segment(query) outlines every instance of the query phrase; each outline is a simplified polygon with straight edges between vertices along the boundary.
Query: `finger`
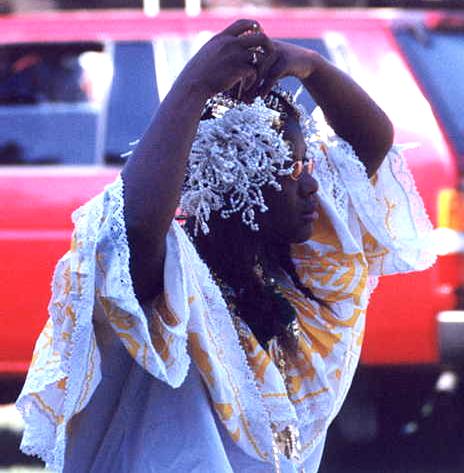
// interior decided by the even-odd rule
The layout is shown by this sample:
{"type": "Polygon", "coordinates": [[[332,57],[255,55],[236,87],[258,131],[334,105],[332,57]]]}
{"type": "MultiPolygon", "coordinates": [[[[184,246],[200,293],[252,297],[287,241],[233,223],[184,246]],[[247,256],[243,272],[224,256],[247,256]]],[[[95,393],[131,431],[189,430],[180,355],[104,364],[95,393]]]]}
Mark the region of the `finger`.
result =
{"type": "Polygon", "coordinates": [[[231,57],[230,65],[235,65],[234,67],[241,69],[245,66],[248,68],[251,67],[257,74],[257,68],[260,62],[262,55],[254,51],[248,50],[239,50],[234,53],[231,57]]]}
{"type": "Polygon", "coordinates": [[[260,92],[262,86],[264,82],[263,77],[265,77],[264,75],[259,72],[259,68],[258,67],[256,78],[254,82],[250,84],[249,82],[245,90],[246,90],[248,95],[253,98],[259,96],[257,95],[262,95],[260,92]]]}
{"type": "Polygon", "coordinates": [[[255,85],[255,90],[252,92],[256,95],[260,95],[261,97],[265,97],[269,93],[273,86],[278,80],[284,76],[283,69],[283,65],[281,59],[278,55],[273,55],[265,64],[264,62],[259,72],[258,79],[255,85]]]}
{"type": "Polygon", "coordinates": [[[274,77],[271,78],[267,77],[261,84],[259,87],[257,91],[257,95],[259,95],[264,98],[265,97],[269,94],[275,84],[278,80],[278,78],[274,77]]]}
{"type": "Polygon", "coordinates": [[[276,82],[284,76],[281,72],[280,70],[279,73],[269,74],[265,77],[258,89],[257,94],[261,96],[262,97],[266,97],[272,89],[276,82]]]}
{"type": "Polygon", "coordinates": [[[279,54],[274,49],[268,56],[264,57],[263,61],[260,64],[258,70],[258,74],[260,81],[266,77],[269,73],[270,70],[275,67],[275,66],[279,60],[279,54]]]}
{"type": "Polygon", "coordinates": [[[239,37],[237,41],[241,46],[248,49],[251,48],[261,47],[268,52],[272,51],[273,49],[272,41],[263,33],[257,33],[255,34],[247,35],[239,37]]]}
{"type": "Polygon", "coordinates": [[[240,76],[240,77],[251,76],[257,77],[257,70],[253,61],[253,55],[251,51],[246,50],[240,52],[240,54],[234,55],[233,63],[236,71],[240,76]]]}
{"type": "Polygon", "coordinates": [[[253,86],[256,82],[257,78],[257,74],[255,70],[254,72],[246,77],[244,81],[243,88],[245,92],[246,92],[250,91],[253,86]]]}
{"type": "Polygon", "coordinates": [[[259,24],[256,20],[246,19],[238,20],[224,29],[222,33],[228,35],[237,36],[244,33],[248,31],[253,31],[260,32],[261,28],[259,24]]]}
{"type": "Polygon", "coordinates": [[[232,96],[240,100],[246,100],[246,91],[249,83],[253,83],[256,79],[256,70],[252,67],[246,66],[248,65],[243,65],[240,70],[241,75],[237,82],[236,80],[229,90],[232,96]]]}

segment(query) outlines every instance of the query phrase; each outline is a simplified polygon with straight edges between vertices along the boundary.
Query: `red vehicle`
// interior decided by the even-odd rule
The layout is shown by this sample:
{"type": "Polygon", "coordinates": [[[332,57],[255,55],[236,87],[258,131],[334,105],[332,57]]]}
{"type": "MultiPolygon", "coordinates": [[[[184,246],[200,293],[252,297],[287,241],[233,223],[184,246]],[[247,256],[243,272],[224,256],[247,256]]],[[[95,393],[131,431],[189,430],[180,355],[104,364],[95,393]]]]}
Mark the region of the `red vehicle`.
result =
{"type": "MultiPolygon", "coordinates": [[[[46,319],[51,275],[57,259],[67,250],[71,229],[70,212],[94,195],[115,177],[124,160],[119,157],[142,132],[179,69],[198,46],[214,33],[241,15],[206,13],[194,18],[172,11],[151,19],[136,11],[69,13],[0,17],[0,214],[0,271],[1,303],[0,372],[2,376],[25,375],[35,340],[46,319]]],[[[347,401],[353,406],[368,392],[388,404],[388,390],[398,390],[407,378],[411,417],[421,396],[425,399],[432,393],[436,377],[445,367],[457,370],[464,360],[463,263],[464,201],[460,192],[464,167],[463,113],[464,97],[458,90],[448,102],[432,80],[422,80],[429,56],[420,54],[426,40],[441,41],[445,31],[463,42],[463,18],[455,17],[451,22],[438,13],[410,14],[392,11],[278,10],[254,15],[270,36],[289,40],[316,49],[352,75],[385,110],[395,125],[397,143],[421,143],[406,155],[433,224],[441,228],[438,240],[442,255],[434,267],[421,273],[384,278],[371,301],[359,380],[355,381],[353,397],[347,401]],[[422,384],[410,385],[411,367],[422,384]]],[[[446,63],[456,68],[454,82],[459,85],[459,71],[464,71],[462,51],[446,63]]],[[[342,428],[348,439],[358,437],[347,421],[342,428]]],[[[446,88],[458,87],[449,78],[437,78],[445,81],[446,88]]],[[[310,109],[315,105],[307,95],[303,100],[310,109]]],[[[367,409],[363,411],[364,422],[370,422],[367,409]]],[[[361,441],[373,430],[365,427],[361,441]]]]}

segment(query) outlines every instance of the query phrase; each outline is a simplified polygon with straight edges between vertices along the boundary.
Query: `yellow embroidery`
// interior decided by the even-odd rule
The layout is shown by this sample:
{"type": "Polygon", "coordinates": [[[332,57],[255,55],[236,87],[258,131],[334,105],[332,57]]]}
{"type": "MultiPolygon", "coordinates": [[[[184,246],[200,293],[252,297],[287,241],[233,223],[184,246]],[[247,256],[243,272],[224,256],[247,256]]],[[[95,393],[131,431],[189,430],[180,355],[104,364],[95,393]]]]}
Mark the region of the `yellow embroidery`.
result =
{"type": "MultiPolygon", "coordinates": [[[[167,294],[160,294],[155,300],[153,304],[153,308],[158,312],[162,319],[165,324],[172,327],[176,326],[180,323],[180,319],[176,315],[172,309],[169,303],[167,294]]],[[[190,297],[189,299],[189,305],[190,303],[190,297]]]]}
{"type": "Polygon", "coordinates": [[[299,353],[296,359],[292,360],[298,372],[298,375],[288,375],[288,386],[289,394],[296,395],[301,388],[305,379],[312,380],[314,379],[316,372],[312,363],[312,349],[307,342],[303,342],[299,344],[299,353]]]}
{"type": "Polygon", "coordinates": [[[232,404],[228,403],[214,403],[214,406],[220,417],[223,421],[228,421],[232,416],[234,412],[233,409],[232,404]]]}
{"type": "Polygon", "coordinates": [[[237,428],[235,432],[231,432],[231,436],[234,442],[237,443],[239,441],[240,437],[240,430],[237,426],[237,428]]]}
{"type": "Polygon", "coordinates": [[[169,358],[169,345],[164,337],[164,329],[156,313],[150,318],[149,326],[150,336],[154,347],[157,352],[165,363],[169,358]]]}
{"type": "Polygon", "coordinates": [[[359,316],[365,311],[359,308],[353,308],[353,315],[349,318],[345,320],[340,319],[336,318],[334,314],[329,310],[331,309],[321,306],[320,309],[320,313],[324,320],[325,320],[330,324],[334,326],[343,327],[354,327],[354,326],[358,320],[359,316]]]}
{"type": "Polygon", "coordinates": [[[369,264],[373,264],[380,261],[380,274],[384,274],[384,261],[385,257],[389,252],[388,250],[380,246],[374,237],[370,233],[366,232],[363,236],[363,247],[365,250],[366,258],[369,264]]]}
{"type": "Polygon", "coordinates": [[[91,382],[93,378],[95,370],[95,361],[94,356],[96,348],[96,340],[93,336],[91,350],[89,356],[90,361],[90,365],[85,377],[85,386],[81,394],[80,399],[78,405],[78,410],[82,409],[83,404],[87,399],[88,394],[91,382]]]}
{"type": "MultiPolygon", "coordinates": [[[[341,245],[337,235],[330,220],[327,216],[324,210],[320,207],[319,212],[319,217],[314,223],[313,232],[311,236],[311,240],[317,242],[321,243],[325,245],[329,245],[338,250],[341,251],[341,245]]],[[[298,257],[298,252],[302,250],[303,252],[307,251],[308,247],[309,246],[302,244],[298,245],[293,245],[291,249],[296,251],[295,257],[299,258],[298,257]]]]}
{"type": "Polygon", "coordinates": [[[394,209],[396,208],[397,204],[392,202],[386,197],[384,197],[386,208],[387,206],[387,212],[385,216],[385,226],[388,232],[390,237],[395,241],[396,237],[391,226],[391,217],[394,209]]]}
{"type": "MultiPolygon", "coordinates": [[[[232,387],[233,393],[234,391],[235,402],[239,410],[239,418],[242,425],[245,431],[246,436],[249,441],[253,447],[258,456],[265,460],[267,460],[269,456],[267,452],[264,452],[260,450],[255,439],[251,433],[249,429],[249,422],[244,413],[241,404],[239,397],[238,398],[239,390],[233,383],[232,377],[230,373],[229,368],[224,362],[223,358],[220,355],[218,358],[221,363],[226,374],[228,378],[228,382],[232,387]]],[[[213,336],[212,335],[208,324],[206,324],[207,333],[210,340],[214,345],[216,352],[220,352],[222,350],[216,344],[213,336]]],[[[240,436],[240,432],[238,428],[234,434],[230,434],[234,440],[234,435],[238,442],[240,436]]],[[[205,318],[209,318],[209,313],[206,311],[204,314],[205,318]]]]}
{"type": "Polygon", "coordinates": [[[76,323],[76,315],[71,305],[67,305],[65,309],[65,313],[71,320],[73,327],[76,323]]]}
{"type": "Polygon", "coordinates": [[[197,365],[204,376],[207,382],[210,386],[214,386],[215,380],[213,374],[213,369],[210,362],[210,358],[208,353],[201,348],[200,339],[198,334],[194,332],[190,332],[188,336],[192,354],[194,358],[197,365]]]}
{"type": "Polygon", "coordinates": [[[266,370],[269,365],[271,361],[270,358],[265,351],[261,349],[255,356],[249,356],[248,359],[250,364],[253,369],[256,378],[260,383],[264,383],[264,378],[266,370]]]}
{"type": "Polygon", "coordinates": [[[60,415],[56,414],[54,410],[36,393],[32,393],[31,396],[37,401],[41,408],[51,416],[54,422],[58,425],[62,423],[64,418],[63,415],[60,415]]]}
{"type": "Polygon", "coordinates": [[[317,328],[312,325],[305,322],[303,318],[300,321],[301,328],[303,329],[307,337],[310,339],[312,348],[317,352],[324,358],[331,354],[335,345],[340,342],[341,338],[341,334],[335,333],[330,331],[317,328]]]}
{"type": "Polygon", "coordinates": [[[68,378],[66,377],[57,382],[57,388],[61,390],[65,390],[66,389],[67,381],[68,378]]]}
{"type": "Polygon", "coordinates": [[[136,321],[134,317],[118,308],[114,308],[108,315],[109,321],[117,328],[121,330],[128,330],[132,328],[136,325],[136,321]]]}
{"type": "Polygon", "coordinates": [[[118,332],[117,335],[122,339],[124,344],[132,357],[132,358],[136,359],[140,345],[130,334],[122,332],[118,332]]]}
{"type": "Polygon", "coordinates": [[[259,346],[259,345],[256,339],[253,335],[252,333],[251,333],[246,336],[246,338],[244,337],[241,342],[247,354],[250,354],[254,352],[259,346]]]}
{"type": "Polygon", "coordinates": [[[296,404],[300,403],[309,398],[317,396],[323,393],[328,391],[328,388],[323,388],[319,390],[318,391],[310,392],[306,394],[302,397],[298,399],[294,399],[292,403],[296,404]]]}
{"type": "Polygon", "coordinates": [[[64,281],[63,295],[67,296],[70,294],[71,290],[71,278],[70,267],[71,266],[67,265],[63,273],[63,283],[64,281]]]}
{"type": "Polygon", "coordinates": [[[266,393],[262,394],[262,397],[265,398],[283,398],[288,397],[288,395],[285,391],[285,393],[266,393]]]}

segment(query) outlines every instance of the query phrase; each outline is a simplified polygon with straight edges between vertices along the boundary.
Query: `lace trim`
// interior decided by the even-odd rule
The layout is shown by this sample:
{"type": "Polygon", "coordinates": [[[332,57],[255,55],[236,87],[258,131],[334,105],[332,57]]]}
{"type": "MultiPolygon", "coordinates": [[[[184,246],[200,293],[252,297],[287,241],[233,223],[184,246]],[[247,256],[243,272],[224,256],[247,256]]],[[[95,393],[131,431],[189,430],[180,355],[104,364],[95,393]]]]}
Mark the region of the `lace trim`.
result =
{"type": "MultiPolygon", "coordinates": [[[[133,317],[137,319],[141,325],[141,337],[146,346],[150,347],[144,361],[137,355],[134,359],[151,374],[175,388],[181,385],[188,372],[190,361],[190,357],[187,352],[187,343],[186,328],[189,317],[188,310],[183,305],[178,315],[180,319],[179,327],[172,329],[173,341],[170,346],[175,362],[166,365],[152,345],[148,323],[148,319],[152,314],[146,316],[137,299],[130,274],[130,252],[124,215],[124,183],[120,175],[114,183],[107,187],[107,194],[111,200],[110,223],[110,237],[112,241],[112,247],[118,254],[117,260],[111,263],[116,266],[116,274],[119,279],[119,285],[115,285],[111,298],[117,300],[119,306],[133,317]],[[181,326],[183,333],[178,333],[181,326]]],[[[167,240],[170,251],[175,253],[177,259],[181,261],[179,250],[179,242],[176,238],[173,242],[168,235],[167,240]]],[[[168,233],[173,233],[171,228],[168,233]]]]}
{"type": "MultiPolygon", "coordinates": [[[[262,389],[255,376],[253,376],[253,380],[255,388],[258,393],[264,409],[267,413],[269,425],[274,427],[273,431],[281,431],[291,425],[297,426],[299,419],[294,406],[288,398],[266,398],[264,395],[264,390],[262,389]]],[[[276,366],[275,367],[275,377],[276,384],[273,388],[278,392],[284,392],[286,389],[284,379],[280,380],[281,375],[276,366]]],[[[243,320],[238,319],[238,330],[244,330],[248,335],[252,334],[251,330],[243,320]]],[[[254,374],[254,372],[250,364],[249,364],[247,355],[240,340],[239,334],[237,334],[240,344],[240,348],[244,355],[250,372],[254,374]]],[[[268,366],[268,370],[272,369],[272,366],[268,366]]]]}
{"type": "Polygon", "coordinates": [[[390,159],[390,164],[392,173],[395,177],[402,188],[409,198],[408,201],[410,209],[410,215],[414,220],[418,233],[426,234],[433,229],[430,218],[426,210],[422,199],[417,189],[414,178],[407,164],[406,160],[402,158],[401,151],[404,149],[408,149],[408,146],[394,145],[389,153],[390,159]]]}
{"type": "Polygon", "coordinates": [[[261,392],[255,378],[254,373],[249,364],[245,353],[240,344],[238,335],[219,289],[212,278],[209,270],[196,251],[192,244],[188,241],[189,248],[185,250],[192,255],[191,263],[195,273],[203,275],[202,290],[210,311],[213,335],[219,345],[225,348],[225,357],[229,362],[231,367],[242,367],[233,373],[241,386],[242,400],[249,423],[249,427],[255,437],[263,439],[262,429],[266,427],[265,441],[272,438],[270,423],[274,423],[279,431],[290,425],[298,425],[302,430],[304,440],[307,445],[301,456],[303,462],[309,458],[315,446],[322,440],[335,410],[339,409],[344,399],[335,400],[339,392],[344,397],[351,383],[353,373],[359,357],[359,349],[350,350],[343,348],[344,375],[336,392],[332,389],[323,395],[324,399],[321,405],[321,396],[314,400],[308,399],[296,407],[287,398],[286,402],[268,404],[261,396],[261,392]],[[353,357],[357,358],[352,362],[348,362],[353,357]],[[222,336],[227,333],[227,337],[222,336]]]}
{"type": "Polygon", "coordinates": [[[329,147],[350,145],[344,141],[340,142],[333,138],[335,136],[334,132],[326,123],[322,110],[317,106],[308,121],[309,125],[304,129],[305,133],[305,141],[315,160],[315,166],[314,175],[320,186],[318,194],[322,193],[330,197],[330,201],[334,206],[339,216],[345,224],[348,222],[348,194],[341,180],[336,167],[333,162],[329,159],[328,148],[329,147]]]}
{"type": "Polygon", "coordinates": [[[432,228],[430,221],[421,198],[417,191],[413,177],[404,159],[398,151],[398,147],[393,147],[386,157],[378,172],[379,176],[385,176],[386,171],[391,173],[388,179],[400,186],[399,192],[403,193],[400,200],[401,206],[407,205],[410,211],[408,221],[393,221],[399,235],[392,235],[382,219],[386,208],[376,195],[376,189],[368,179],[366,170],[350,145],[337,136],[331,140],[338,146],[331,146],[330,157],[338,170],[339,176],[348,192],[359,219],[374,238],[385,248],[390,252],[389,259],[391,267],[389,273],[409,271],[426,268],[434,264],[435,258],[426,248],[424,242],[432,228]],[[413,235],[407,235],[413,231],[413,235]]]}
{"type": "Polygon", "coordinates": [[[240,398],[246,417],[245,421],[254,438],[262,440],[264,449],[268,456],[268,460],[272,460],[272,442],[273,436],[271,431],[269,414],[264,407],[263,401],[258,390],[254,374],[249,364],[245,353],[241,347],[238,334],[220,290],[214,281],[208,268],[183,230],[175,223],[177,235],[182,234],[183,245],[187,254],[191,255],[191,263],[195,273],[203,276],[201,283],[201,289],[207,306],[209,310],[209,315],[212,322],[210,328],[217,347],[223,347],[223,351],[218,351],[222,359],[227,360],[228,366],[237,382],[238,391],[236,393],[240,398]]]}
{"type": "Polygon", "coordinates": [[[120,265],[120,283],[126,292],[128,291],[130,299],[134,300],[136,298],[129,269],[130,267],[130,257],[129,246],[124,217],[124,183],[120,175],[114,183],[107,187],[107,193],[111,196],[112,206],[110,229],[110,234],[113,241],[114,248],[116,248],[120,265]]]}

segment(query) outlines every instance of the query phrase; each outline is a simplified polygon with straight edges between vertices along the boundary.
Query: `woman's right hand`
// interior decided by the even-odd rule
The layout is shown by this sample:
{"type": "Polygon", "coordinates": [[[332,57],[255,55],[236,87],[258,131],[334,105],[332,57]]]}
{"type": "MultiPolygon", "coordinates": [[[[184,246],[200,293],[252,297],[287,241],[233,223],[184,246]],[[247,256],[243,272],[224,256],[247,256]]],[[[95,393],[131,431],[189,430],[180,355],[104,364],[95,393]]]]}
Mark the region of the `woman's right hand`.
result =
{"type": "Polygon", "coordinates": [[[263,33],[259,24],[254,20],[243,19],[235,22],[209,40],[187,64],[180,75],[182,83],[189,82],[195,85],[208,98],[219,92],[231,89],[241,81],[245,85],[245,90],[251,88],[258,76],[258,70],[263,58],[273,50],[273,45],[270,39],[263,33]],[[258,48],[259,53],[253,52],[258,48]]]}
{"type": "Polygon", "coordinates": [[[122,171],[124,182],[124,215],[130,251],[130,270],[136,295],[141,302],[149,302],[162,291],[163,285],[166,236],[176,211],[185,177],[186,164],[206,100],[221,91],[229,90],[241,81],[244,91],[254,82],[268,52],[272,50],[272,43],[262,32],[257,22],[250,20],[239,20],[211,39],[188,63],[159,107],[151,123],[122,171]],[[251,48],[259,48],[264,54],[259,54],[251,48]],[[260,58],[255,65],[253,57],[260,58]]]}

